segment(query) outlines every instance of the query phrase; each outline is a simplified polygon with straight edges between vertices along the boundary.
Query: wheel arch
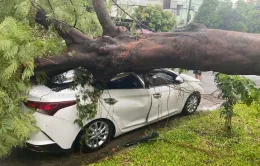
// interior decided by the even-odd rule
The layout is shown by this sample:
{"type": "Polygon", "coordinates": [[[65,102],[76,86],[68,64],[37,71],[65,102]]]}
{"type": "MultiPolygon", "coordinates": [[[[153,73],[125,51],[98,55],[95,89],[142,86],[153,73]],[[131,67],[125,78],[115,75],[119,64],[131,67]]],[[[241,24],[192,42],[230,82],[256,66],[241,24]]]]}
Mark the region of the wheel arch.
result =
{"type": "Polygon", "coordinates": [[[194,91],[194,92],[189,95],[196,94],[199,96],[199,105],[201,101],[201,92],[199,91],[194,91]]]}
{"type": "Polygon", "coordinates": [[[198,100],[198,107],[201,101],[201,95],[200,91],[195,91],[191,93],[188,97],[183,106],[183,109],[181,110],[181,114],[185,114],[184,115],[186,114],[185,109],[187,103],[189,99],[192,95],[197,95],[198,97],[199,102],[198,100]]]}
{"type": "Polygon", "coordinates": [[[101,120],[106,121],[110,124],[111,124],[112,128],[112,134],[110,139],[114,137],[116,132],[116,128],[114,123],[109,119],[103,118],[96,118],[98,119],[94,119],[85,124],[83,128],[79,131],[74,141],[73,140],[72,148],[74,149],[76,145],[76,148],[78,143],[79,143],[81,135],[83,134],[83,130],[86,126],[95,121],[101,120]]]}

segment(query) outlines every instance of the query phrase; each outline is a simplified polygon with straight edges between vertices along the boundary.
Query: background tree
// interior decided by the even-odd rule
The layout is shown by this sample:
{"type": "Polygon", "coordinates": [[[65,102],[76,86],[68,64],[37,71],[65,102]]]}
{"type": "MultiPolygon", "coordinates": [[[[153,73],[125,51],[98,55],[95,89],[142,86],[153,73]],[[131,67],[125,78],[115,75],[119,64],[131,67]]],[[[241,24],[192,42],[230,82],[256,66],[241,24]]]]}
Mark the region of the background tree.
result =
{"type": "Polygon", "coordinates": [[[220,3],[217,10],[218,14],[222,20],[220,25],[219,25],[218,29],[228,30],[235,31],[243,32],[247,32],[247,26],[245,22],[247,18],[242,14],[240,10],[238,10],[239,8],[234,7],[232,2],[230,0],[226,0],[221,2],[220,3]]]}
{"type": "Polygon", "coordinates": [[[217,9],[219,5],[219,0],[204,0],[202,4],[199,9],[198,13],[195,15],[194,22],[204,24],[206,27],[211,28],[219,28],[223,21],[219,15],[217,9]]]}
{"type": "Polygon", "coordinates": [[[170,12],[163,10],[163,9],[160,5],[156,5],[152,6],[153,5],[147,5],[146,7],[140,6],[137,8],[136,8],[134,13],[134,17],[147,27],[145,27],[141,25],[136,25],[136,28],[140,28],[141,27],[145,29],[148,27],[155,32],[165,32],[172,31],[176,25],[176,21],[174,17],[170,12]]]}
{"type": "Polygon", "coordinates": [[[236,4],[236,10],[246,19],[244,19],[246,26],[247,24],[248,32],[251,33],[259,33],[260,31],[260,20],[258,19],[260,16],[260,2],[259,0],[254,3],[246,3],[245,1],[241,0],[239,0],[236,4]]]}
{"type": "Polygon", "coordinates": [[[260,15],[259,5],[260,7],[260,0],[255,3],[246,3],[245,1],[241,0],[237,1],[237,3],[233,4],[231,0],[226,0],[222,1],[216,0],[204,0],[198,12],[195,17],[194,22],[200,23],[205,25],[209,28],[213,28],[225,30],[236,31],[243,32],[256,33],[260,32],[258,27],[260,27],[260,24],[259,19],[255,19],[260,15]]]}

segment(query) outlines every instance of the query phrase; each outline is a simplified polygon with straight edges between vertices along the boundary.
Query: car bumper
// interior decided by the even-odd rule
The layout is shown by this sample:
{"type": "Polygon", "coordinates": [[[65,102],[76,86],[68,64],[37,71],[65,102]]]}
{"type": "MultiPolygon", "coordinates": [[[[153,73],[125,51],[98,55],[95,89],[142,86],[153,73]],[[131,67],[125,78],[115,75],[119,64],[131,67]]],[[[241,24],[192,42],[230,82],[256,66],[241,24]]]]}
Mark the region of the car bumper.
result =
{"type": "Polygon", "coordinates": [[[37,124],[40,129],[40,131],[36,133],[33,133],[30,138],[27,142],[29,144],[37,146],[42,146],[47,145],[56,144],[61,148],[65,150],[69,150],[72,146],[74,141],[78,134],[81,129],[78,125],[73,122],[72,122],[52,116],[45,115],[37,112],[36,113],[35,111],[34,116],[37,122],[37,124]]]}
{"type": "Polygon", "coordinates": [[[71,150],[69,149],[64,149],[62,148],[52,140],[45,134],[41,131],[34,133],[31,135],[30,140],[27,141],[26,146],[28,149],[37,152],[48,152],[55,153],[68,152],[71,150]]]}
{"type": "Polygon", "coordinates": [[[46,152],[51,153],[56,153],[71,152],[71,149],[63,149],[55,143],[54,144],[42,145],[35,145],[27,143],[26,142],[26,147],[30,150],[35,152],[48,153],[46,152]]]}
{"type": "Polygon", "coordinates": [[[30,140],[29,140],[26,142],[33,145],[37,145],[39,146],[44,145],[55,144],[55,142],[51,140],[48,136],[41,131],[40,131],[36,133],[34,133],[30,136],[30,140]]]}

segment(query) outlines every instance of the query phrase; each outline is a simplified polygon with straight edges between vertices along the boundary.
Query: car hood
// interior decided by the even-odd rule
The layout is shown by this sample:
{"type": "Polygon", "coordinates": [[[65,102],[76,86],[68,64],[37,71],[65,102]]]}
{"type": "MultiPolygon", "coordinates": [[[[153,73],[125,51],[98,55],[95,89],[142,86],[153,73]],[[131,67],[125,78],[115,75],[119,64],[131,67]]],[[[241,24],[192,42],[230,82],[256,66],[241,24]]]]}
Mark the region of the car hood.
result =
{"type": "Polygon", "coordinates": [[[191,82],[199,82],[201,81],[191,76],[184,74],[180,74],[180,77],[186,81],[191,82]]]}

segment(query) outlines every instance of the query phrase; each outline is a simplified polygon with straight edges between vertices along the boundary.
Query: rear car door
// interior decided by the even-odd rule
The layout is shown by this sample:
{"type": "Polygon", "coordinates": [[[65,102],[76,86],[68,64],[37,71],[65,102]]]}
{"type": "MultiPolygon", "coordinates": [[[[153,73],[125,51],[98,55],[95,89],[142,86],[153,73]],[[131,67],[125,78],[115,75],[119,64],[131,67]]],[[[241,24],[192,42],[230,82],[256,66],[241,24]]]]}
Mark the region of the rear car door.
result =
{"type": "Polygon", "coordinates": [[[127,130],[130,128],[144,124],[145,124],[147,114],[149,111],[151,103],[150,92],[145,88],[144,83],[140,77],[133,73],[127,73],[118,76],[110,81],[107,86],[107,90],[104,91],[101,97],[101,101],[104,107],[110,114],[114,121],[119,125],[122,130],[127,130]]]}

